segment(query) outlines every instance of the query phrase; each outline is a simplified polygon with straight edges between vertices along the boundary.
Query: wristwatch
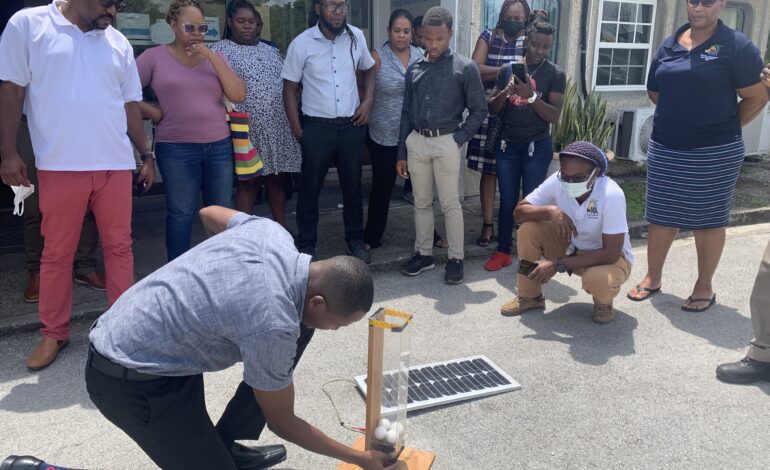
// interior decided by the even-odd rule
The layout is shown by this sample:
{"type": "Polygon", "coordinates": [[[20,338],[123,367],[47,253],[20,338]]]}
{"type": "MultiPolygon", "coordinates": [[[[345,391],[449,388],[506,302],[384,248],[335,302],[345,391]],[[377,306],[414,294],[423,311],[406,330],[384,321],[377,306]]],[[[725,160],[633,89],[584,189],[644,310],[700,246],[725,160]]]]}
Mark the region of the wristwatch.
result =
{"type": "Polygon", "coordinates": [[[148,159],[156,160],[154,159],[156,159],[155,155],[153,151],[150,151],[150,152],[142,154],[140,156],[141,161],[144,162],[148,159]]]}
{"type": "Polygon", "coordinates": [[[559,273],[563,273],[567,271],[567,268],[562,257],[558,257],[556,261],[556,266],[558,274],[559,273]]]}
{"type": "Polygon", "coordinates": [[[537,93],[533,91],[533,95],[529,98],[527,100],[528,103],[530,104],[534,103],[537,99],[538,97],[537,93]]]}

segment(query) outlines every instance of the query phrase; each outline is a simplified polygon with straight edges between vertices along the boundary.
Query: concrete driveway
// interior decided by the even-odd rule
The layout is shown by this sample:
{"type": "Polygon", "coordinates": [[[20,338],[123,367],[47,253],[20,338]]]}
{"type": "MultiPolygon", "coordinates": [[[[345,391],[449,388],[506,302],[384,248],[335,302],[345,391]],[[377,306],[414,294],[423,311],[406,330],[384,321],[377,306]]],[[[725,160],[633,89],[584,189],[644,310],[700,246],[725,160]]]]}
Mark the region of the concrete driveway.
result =
{"type": "MultiPolygon", "coordinates": [[[[443,266],[412,279],[396,273],[376,274],[376,304],[413,311],[412,362],[418,364],[484,353],[523,385],[521,391],[413,414],[407,423],[409,445],[437,453],[434,469],[594,468],[607,469],[717,468],[766,469],[770,460],[770,383],[742,387],[717,382],[713,370],[719,363],[741,359],[752,336],[748,309],[750,289],[770,233],[770,224],[731,229],[715,285],[719,303],[704,314],[685,313],[678,308],[694,284],[696,259],[692,237],[676,241],[672,249],[661,294],[647,302],[635,303],[622,298],[615,304],[618,311],[615,322],[602,326],[591,323],[590,297],[581,291],[579,280],[561,275],[546,286],[547,310],[513,318],[500,317],[498,307],[509,298],[516,279],[512,267],[497,273],[485,273],[480,259],[466,262],[466,283],[455,287],[442,284],[443,266]]],[[[79,323],[73,331],[72,343],[53,367],[31,374],[22,366],[37,336],[26,332],[0,338],[0,458],[11,453],[31,453],[56,464],[91,469],[141,469],[154,467],[137,446],[103,418],[89,401],[83,381],[87,324],[79,323]]],[[[358,436],[339,427],[321,385],[334,378],[349,378],[365,372],[367,327],[363,322],[343,330],[317,334],[296,372],[297,413],[341,441],[352,443],[358,436]]],[[[241,366],[205,376],[210,415],[216,420],[241,378],[241,366]]],[[[365,404],[351,384],[337,383],[328,386],[345,420],[362,426],[365,404]]],[[[281,469],[334,469],[336,462],[289,445],[289,457],[281,469]]],[[[629,286],[644,274],[645,247],[634,248],[637,261],[629,286]]],[[[261,443],[281,442],[267,431],[261,443]]]]}

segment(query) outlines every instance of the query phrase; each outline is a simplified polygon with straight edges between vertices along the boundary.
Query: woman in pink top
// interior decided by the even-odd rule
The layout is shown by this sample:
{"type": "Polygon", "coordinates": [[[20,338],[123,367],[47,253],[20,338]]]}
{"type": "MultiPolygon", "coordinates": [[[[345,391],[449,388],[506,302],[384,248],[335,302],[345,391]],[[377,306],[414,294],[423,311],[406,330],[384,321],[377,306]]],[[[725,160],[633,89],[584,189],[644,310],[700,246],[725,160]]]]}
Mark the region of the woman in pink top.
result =
{"type": "Polygon", "coordinates": [[[149,49],[138,57],[137,64],[143,88],[150,86],[158,97],[160,108],[142,102],[142,112],[156,123],[156,147],[157,161],[164,183],[167,205],[166,228],[166,244],[168,260],[174,259],[189,249],[191,241],[191,227],[197,207],[198,195],[202,192],[204,206],[212,205],[231,206],[234,173],[233,168],[233,151],[225,108],[222,102],[223,94],[233,102],[244,101],[246,93],[246,85],[231,69],[226,59],[210,50],[203,42],[208,26],[204,19],[202,8],[198,0],[174,0],[170,4],[166,19],[176,35],[174,42],[149,49]]]}

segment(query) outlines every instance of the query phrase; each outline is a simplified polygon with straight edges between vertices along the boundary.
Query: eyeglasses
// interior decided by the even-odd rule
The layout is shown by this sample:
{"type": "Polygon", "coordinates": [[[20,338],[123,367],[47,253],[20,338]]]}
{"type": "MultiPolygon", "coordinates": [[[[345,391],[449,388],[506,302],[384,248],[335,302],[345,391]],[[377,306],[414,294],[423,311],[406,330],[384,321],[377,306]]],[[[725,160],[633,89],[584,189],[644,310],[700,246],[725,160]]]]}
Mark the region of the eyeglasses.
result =
{"type": "Polygon", "coordinates": [[[687,0],[688,5],[693,8],[697,7],[700,3],[704,6],[702,7],[708,8],[712,6],[716,3],[717,0],[687,0]]]}
{"type": "Polygon", "coordinates": [[[127,2],[122,0],[100,0],[100,5],[104,8],[110,8],[115,7],[117,12],[124,12],[127,7],[127,2]]]}
{"type": "Polygon", "coordinates": [[[561,181],[568,183],[580,183],[588,181],[593,175],[595,170],[592,170],[589,174],[579,175],[565,175],[559,170],[557,174],[557,178],[561,181]]]}
{"type": "Polygon", "coordinates": [[[183,28],[186,33],[192,33],[196,31],[201,34],[206,34],[208,30],[209,25],[206,23],[196,25],[188,23],[183,23],[183,28]]]}
{"type": "Polygon", "coordinates": [[[348,6],[346,3],[338,4],[328,3],[324,3],[323,6],[327,12],[333,13],[338,11],[342,13],[346,13],[348,10],[348,6]]]}

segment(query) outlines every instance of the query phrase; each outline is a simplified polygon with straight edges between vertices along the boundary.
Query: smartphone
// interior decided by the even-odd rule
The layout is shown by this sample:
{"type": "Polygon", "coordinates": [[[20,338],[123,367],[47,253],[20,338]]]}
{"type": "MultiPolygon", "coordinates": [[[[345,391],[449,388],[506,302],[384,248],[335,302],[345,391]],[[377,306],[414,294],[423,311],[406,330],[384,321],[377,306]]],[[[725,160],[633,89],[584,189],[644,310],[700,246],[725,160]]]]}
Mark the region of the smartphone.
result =
{"type": "Polygon", "coordinates": [[[533,262],[523,259],[519,260],[519,265],[517,271],[520,274],[527,276],[533,272],[538,265],[538,262],[533,262]]]}
{"type": "Polygon", "coordinates": [[[511,63],[512,73],[517,77],[519,82],[524,83],[528,82],[526,65],[523,63],[511,63]]]}
{"type": "Polygon", "coordinates": [[[133,196],[138,198],[142,197],[143,193],[145,193],[147,189],[147,181],[145,180],[139,181],[138,178],[139,174],[134,172],[133,183],[133,196]]]}

